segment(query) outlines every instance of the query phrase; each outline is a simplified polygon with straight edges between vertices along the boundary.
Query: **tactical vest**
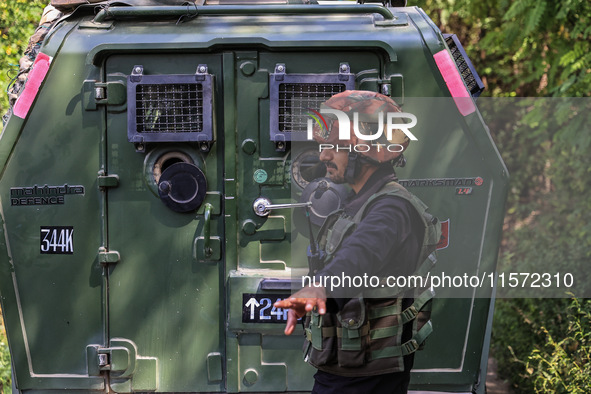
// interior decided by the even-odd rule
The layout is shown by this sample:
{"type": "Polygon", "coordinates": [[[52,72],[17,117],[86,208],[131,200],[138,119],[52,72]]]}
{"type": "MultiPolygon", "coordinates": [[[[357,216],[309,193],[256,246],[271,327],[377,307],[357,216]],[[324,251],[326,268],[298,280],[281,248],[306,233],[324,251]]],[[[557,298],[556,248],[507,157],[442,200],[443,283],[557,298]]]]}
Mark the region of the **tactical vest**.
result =
{"type": "MultiPolygon", "coordinates": [[[[341,376],[367,376],[404,371],[403,357],[418,350],[432,330],[430,319],[431,301],[434,295],[430,288],[395,288],[381,285],[373,289],[365,289],[359,297],[350,299],[338,313],[321,315],[314,311],[307,315],[305,325],[306,341],[304,351],[305,360],[318,369],[341,376]],[[412,321],[413,331],[412,339],[402,343],[403,325],[412,321]],[[411,306],[402,310],[403,298],[415,298],[411,306]]],[[[367,208],[376,198],[387,195],[399,197],[409,201],[419,214],[424,226],[423,243],[413,276],[425,277],[436,262],[434,251],[441,235],[441,225],[434,216],[428,213],[426,205],[396,182],[389,182],[365,202],[353,218],[342,211],[335,212],[327,218],[318,235],[319,248],[325,251],[324,266],[331,260],[344,241],[361,221],[367,208]]]]}

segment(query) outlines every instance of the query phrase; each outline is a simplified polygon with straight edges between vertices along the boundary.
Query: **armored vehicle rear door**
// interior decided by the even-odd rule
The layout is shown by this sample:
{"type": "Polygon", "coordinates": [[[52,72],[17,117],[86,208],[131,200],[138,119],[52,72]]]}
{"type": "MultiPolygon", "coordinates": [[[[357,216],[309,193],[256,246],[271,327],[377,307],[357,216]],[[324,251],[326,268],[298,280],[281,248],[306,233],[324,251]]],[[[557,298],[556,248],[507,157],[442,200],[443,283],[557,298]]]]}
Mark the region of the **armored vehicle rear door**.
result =
{"type": "Polygon", "coordinates": [[[223,391],[222,358],[224,351],[224,311],[222,250],[223,238],[222,194],[223,152],[221,143],[213,144],[214,97],[215,85],[222,82],[214,76],[221,74],[221,55],[162,54],[151,56],[112,55],[106,60],[107,80],[126,87],[127,106],[109,105],[106,143],[108,181],[112,187],[108,192],[108,248],[103,259],[109,263],[108,324],[110,343],[110,387],[120,392],[155,390],[169,392],[223,391]]]}

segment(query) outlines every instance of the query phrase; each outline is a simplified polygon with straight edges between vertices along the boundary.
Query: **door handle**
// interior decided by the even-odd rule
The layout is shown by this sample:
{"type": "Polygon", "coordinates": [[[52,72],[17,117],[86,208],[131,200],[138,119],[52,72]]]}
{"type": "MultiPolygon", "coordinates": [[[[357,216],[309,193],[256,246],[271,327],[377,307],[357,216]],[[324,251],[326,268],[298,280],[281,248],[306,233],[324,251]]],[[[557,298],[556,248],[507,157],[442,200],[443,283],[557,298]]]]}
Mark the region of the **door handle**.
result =
{"type": "Polygon", "coordinates": [[[312,206],[312,202],[294,203],[276,204],[272,204],[270,200],[263,197],[261,197],[256,199],[253,205],[253,209],[256,215],[261,217],[265,217],[269,215],[271,210],[289,208],[287,209],[302,208],[306,208],[312,206]]]}
{"type": "Polygon", "coordinates": [[[203,235],[204,241],[203,245],[204,249],[204,256],[209,257],[213,254],[213,250],[211,247],[211,218],[213,207],[210,203],[206,203],[204,207],[204,224],[203,235]]]}

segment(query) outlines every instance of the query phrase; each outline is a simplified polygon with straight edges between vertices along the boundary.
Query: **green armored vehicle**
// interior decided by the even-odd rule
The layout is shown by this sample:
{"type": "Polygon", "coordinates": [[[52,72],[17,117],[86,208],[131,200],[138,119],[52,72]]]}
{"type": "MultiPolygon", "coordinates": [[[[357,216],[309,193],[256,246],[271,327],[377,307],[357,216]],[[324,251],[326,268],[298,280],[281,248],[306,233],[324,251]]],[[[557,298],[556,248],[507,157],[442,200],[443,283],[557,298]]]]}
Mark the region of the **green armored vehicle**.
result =
{"type": "Polygon", "coordinates": [[[445,225],[432,284],[437,295],[432,304],[433,333],[416,357],[410,389],[431,392],[484,392],[494,293],[493,283],[508,176],[474,101],[483,87],[454,35],[445,37],[421,9],[400,4],[266,0],[158,1],[53,1],[56,10],[31,68],[21,80],[0,139],[0,294],[12,359],[15,390],[22,393],[163,392],[309,392],[315,370],[302,360],[303,329],[288,337],[282,334],[287,311],[273,307],[274,302],[291,294],[293,282],[307,269],[306,248],[326,213],[340,206],[343,190],[327,183],[316,144],[306,138],[310,116],[332,95],[351,89],[376,91],[392,97],[415,121],[411,130],[416,139],[404,154],[407,166],[397,169],[401,184],[421,198],[445,225]],[[310,226],[299,207],[311,204],[310,226]],[[481,279],[480,283],[461,283],[461,278],[481,279]],[[322,197],[311,189],[323,186],[322,197]]]}

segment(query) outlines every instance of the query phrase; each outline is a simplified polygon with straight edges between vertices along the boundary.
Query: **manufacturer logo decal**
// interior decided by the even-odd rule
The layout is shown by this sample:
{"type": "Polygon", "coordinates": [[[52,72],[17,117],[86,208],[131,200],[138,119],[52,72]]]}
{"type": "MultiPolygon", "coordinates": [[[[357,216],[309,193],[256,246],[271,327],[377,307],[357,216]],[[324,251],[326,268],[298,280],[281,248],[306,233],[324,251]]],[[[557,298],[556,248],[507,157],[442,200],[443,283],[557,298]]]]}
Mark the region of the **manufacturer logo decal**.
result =
{"type": "Polygon", "coordinates": [[[473,191],[472,187],[457,187],[456,190],[456,195],[468,195],[472,194],[472,190],[473,191]]]}
{"type": "MultiPolygon", "coordinates": [[[[422,179],[414,179],[400,180],[398,183],[405,187],[442,187],[453,186],[457,187],[482,186],[484,182],[483,178],[479,177],[472,178],[444,178],[422,179]]],[[[469,194],[468,192],[463,194],[469,194]]]]}
{"type": "Polygon", "coordinates": [[[85,195],[85,190],[84,186],[78,185],[71,185],[65,184],[62,186],[52,186],[46,185],[42,186],[22,187],[14,187],[10,189],[10,196],[11,206],[49,205],[61,205],[65,203],[65,195],[85,195]]]}

